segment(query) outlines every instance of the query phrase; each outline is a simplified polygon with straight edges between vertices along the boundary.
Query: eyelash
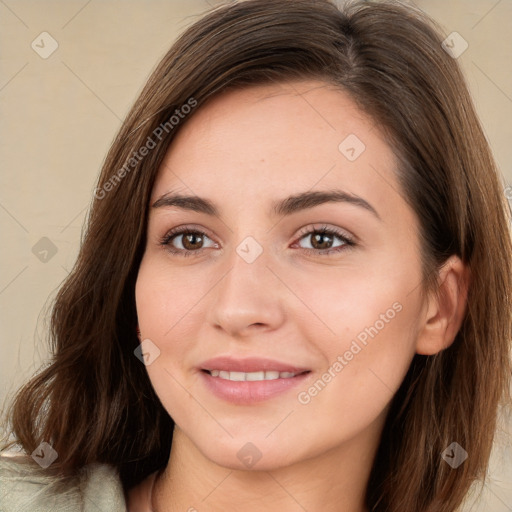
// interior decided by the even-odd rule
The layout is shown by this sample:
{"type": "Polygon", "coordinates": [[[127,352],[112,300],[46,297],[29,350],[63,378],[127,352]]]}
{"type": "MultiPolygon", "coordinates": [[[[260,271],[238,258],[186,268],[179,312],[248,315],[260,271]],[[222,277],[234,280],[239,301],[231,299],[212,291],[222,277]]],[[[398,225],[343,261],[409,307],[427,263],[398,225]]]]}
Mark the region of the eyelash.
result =
{"type": "MultiPolygon", "coordinates": [[[[336,229],[323,226],[319,229],[315,228],[305,228],[299,235],[298,241],[308,235],[317,234],[328,235],[338,237],[344,244],[338,247],[320,250],[311,249],[299,247],[299,250],[322,255],[334,253],[339,253],[345,250],[349,250],[356,245],[354,239],[336,229]]],[[[160,245],[172,254],[187,257],[200,254],[207,248],[202,248],[194,251],[183,249],[177,249],[172,247],[170,243],[174,237],[183,234],[197,234],[203,237],[211,238],[201,229],[184,226],[170,230],[160,241],[160,245]]]]}

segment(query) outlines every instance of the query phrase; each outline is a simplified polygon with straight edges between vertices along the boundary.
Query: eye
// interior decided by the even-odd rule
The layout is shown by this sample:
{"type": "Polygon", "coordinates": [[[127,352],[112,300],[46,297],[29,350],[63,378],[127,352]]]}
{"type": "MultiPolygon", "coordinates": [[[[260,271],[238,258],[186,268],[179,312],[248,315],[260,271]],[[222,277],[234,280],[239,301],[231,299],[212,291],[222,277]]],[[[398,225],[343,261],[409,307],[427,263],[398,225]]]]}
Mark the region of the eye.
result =
{"type": "MultiPolygon", "coordinates": [[[[205,232],[196,228],[184,227],[171,229],[160,241],[160,245],[164,246],[170,253],[177,254],[184,256],[188,256],[194,253],[200,253],[204,249],[203,245],[205,239],[211,240],[205,232]]],[[[212,241],[214,243],[209,247],[217,247],[219,246],[212,241]]]]}
{"type": "Polygon", "coordinates": [[[347,234],[334,228],[328,228],[326,225],[319,228],[308,228],[301,232],[301,236],[299,240],[310,239],[309,247],[298,247],[301,249],[310,252],[321,254],[328,254],[333,252],[338,253],[341,251],[346,250],[356,245],[354,239],[347,234]],[[342,242],[336,246],[333,246],[334,241],[336,238],[342,242]]]}

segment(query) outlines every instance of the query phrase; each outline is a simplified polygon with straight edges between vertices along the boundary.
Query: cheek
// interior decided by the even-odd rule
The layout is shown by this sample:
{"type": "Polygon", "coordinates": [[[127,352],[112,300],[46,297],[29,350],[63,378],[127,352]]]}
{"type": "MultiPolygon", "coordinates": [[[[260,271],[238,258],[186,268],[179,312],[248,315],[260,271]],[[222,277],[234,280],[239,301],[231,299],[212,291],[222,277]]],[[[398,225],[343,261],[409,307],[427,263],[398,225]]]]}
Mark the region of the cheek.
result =
{"type": "Polygon", "coordinates": [[[316,347],[325,366],[318,369],[318,377],[310,386],[302,388],[297,395],[297,402],[321,417],[322,411],[330,410],[333,417],[343,422],[348,410],[356,424],[362,425],[380,413],[398,389],[414,357],[420,307],[420,298],[417,290],[411,294],[411,274],[406,272],[404,268],[386,268],[375,265],[378,271],[364,273],[357,270],[340,272],[337,280],[316,278],[315,287],[311,287],[311,280],[305,278],[297,288],[299,296],[307,297],[308,315],[296,315],[303,337],[316,347]],[[315,312],[316,319],[310,312],[315,312]]]}
{"type": "MultiPolygon", "coordinates": [[[[414,348],[413,337],[409,335],[408,311],[405,307],[378,332],[371,329],[372,325],[367,325],[368,331],[363,331],[367,336],[364,344],[356,337],[344,337],[328,347],[328,363],[307,386],[297,390],[294,411],[294,420],[301,424],[309,424],[308,431],[314,433],[319,445],[317,449],[322,451],[339,442],[353,438],[379,421],[384,421],[389,405],[400,386],[414,356],[414,348]]],[[[296,432],[296,442],[306,442],[301,432],[296,432]]]]}
{"type": "Polygon", "coordinates": [[[180,328],[183,322],[187,321],[188,313],[193,310],[195,304],[205,291],[197,272],[192,272],[182,269],[174,270],[161,258],[144,256],[139,269],[135,290],[136,306],[141,333],[146,337],[151,337],[162,342],[166,339],[172,337],[174,331],[180,328]]]}
{"type": "Polygon", "coordinates": [[[135,289],[136,306],[139,326],[143,339],[150,339],[157,347],[160,355],[146,368],[154,388],[164,405],[174,400],[166,400],[166,397],[179,396],[183,393],[183,388],[178,384],[183,382],[183,375],[190,370],[190,355],[198,341],[197,328],[204,324],[204,311],[198,301],[205,296],[210,285],[199,273],[180,269],[171,269],[165,259],[149,255],[143,258],[138,273],[135,289]]]}
{"type": "Polygon", "coordinates": [[[350,267],[309,272],[297,272],[285,280],[293,283],[293,291],[300,300],[291,308],[293,301],[289,300],[286,309],[292,322],[300,324],[300,330],[306,338],[322,348],[325,354],[331,357],[349,349],[352,340],[359,340],[363,346],[370,340],[383,337],[383,333],[394,331],[401,336],[394,337],[396,342],[403,337],[404,327],[409,325],[417,313],[417,305],[411,292],[410,277],[395,265],[387,267],[381,264],[370,265],[368,270],[354,266],[350,267]]]}
{"type": "MultiPolygon", "coordinates": [[[[176,403],[181,404],[177,407],[181,409],[182,402],[186,402],[186,394],[180,384],[181,380],[179,364],[184,360],[183,355],[185,351],[184,344],[179,342],[180,337],[175,335],[183,325],[178,320],[185,315],[184,306],[188,298],[182,293],[177,292],[180,288],[180,283],[176,282],[169,270],[154,258],[145,255],[140,265],[135,288],[135,297],[137,314],[139,326],[143,340],[149,339],[158,349],[158,356],[145,367],[152,386],[163,406],[175,420],[176,403]]],[[[185,411],[181,411],[176,416],[181,417],[185,411]]]]}

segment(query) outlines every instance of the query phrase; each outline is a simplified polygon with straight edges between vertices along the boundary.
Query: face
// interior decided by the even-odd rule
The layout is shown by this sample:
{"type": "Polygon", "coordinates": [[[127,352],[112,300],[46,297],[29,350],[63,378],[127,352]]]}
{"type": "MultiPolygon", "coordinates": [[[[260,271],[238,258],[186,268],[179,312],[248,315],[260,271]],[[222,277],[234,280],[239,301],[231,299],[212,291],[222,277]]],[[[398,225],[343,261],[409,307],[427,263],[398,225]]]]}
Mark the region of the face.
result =
{"type": "Polygon", "coordinates": [[[310,81],[258,87],[221,94],[199,109],[176,136],[161,167],[152,192],[146,246],[136,285],[136,302],[140,331],[151,356],[147,370],[154,389],[179,429],[208,460],[230,468],[248,468],[247,455],[259,458],[257,469],[269,469],[317,457],[342,448],[377,424],[382,426],[390,401],[403,380],[413,357],[423,303],[420,298],[421,268],[417,219],[401,195],[397,180],[395,157],[371,119],[366,118],[346,94],[322,82],[310,81]]]}

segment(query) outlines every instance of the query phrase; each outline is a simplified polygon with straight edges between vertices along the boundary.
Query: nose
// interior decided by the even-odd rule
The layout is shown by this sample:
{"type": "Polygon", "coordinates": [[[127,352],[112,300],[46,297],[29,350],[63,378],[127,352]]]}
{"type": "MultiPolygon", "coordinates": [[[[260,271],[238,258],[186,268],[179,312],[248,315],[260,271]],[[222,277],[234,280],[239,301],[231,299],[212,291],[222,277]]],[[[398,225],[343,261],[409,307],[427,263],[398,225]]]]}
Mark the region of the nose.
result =
{"type": "Polygon", "coordinates": [[[224,275],[215,287],[211,299],[211,305],[208,319],[215,329],[222,330],[232,337],[248,337],[257,331],[276,330],[284,321],[284,311],[285,289],[271,269],[272,264],[266,250],[261,253],[252,263],[247,261],[234,249],[226,263],[224,275]]]}

